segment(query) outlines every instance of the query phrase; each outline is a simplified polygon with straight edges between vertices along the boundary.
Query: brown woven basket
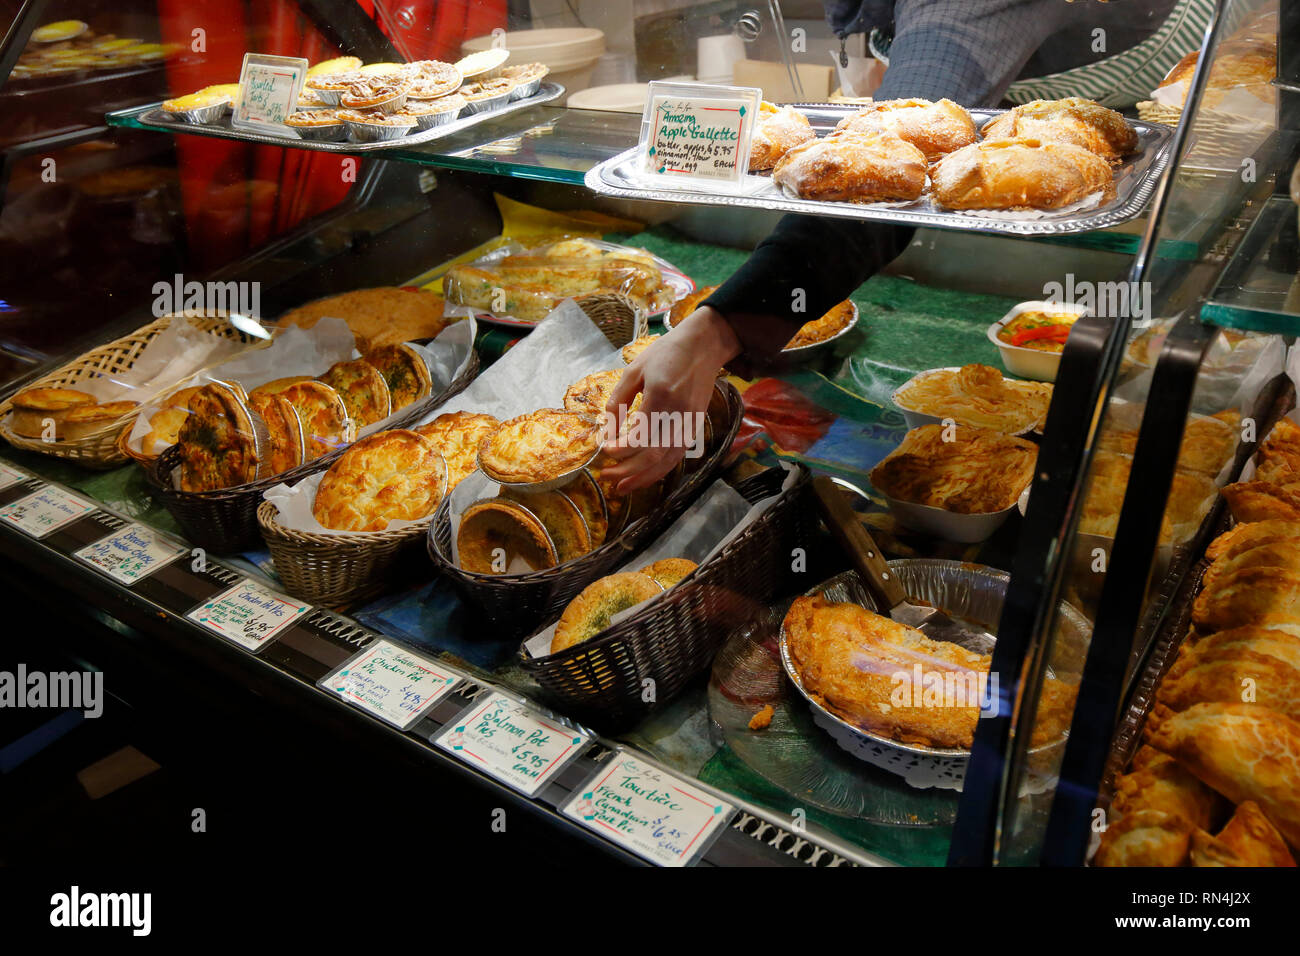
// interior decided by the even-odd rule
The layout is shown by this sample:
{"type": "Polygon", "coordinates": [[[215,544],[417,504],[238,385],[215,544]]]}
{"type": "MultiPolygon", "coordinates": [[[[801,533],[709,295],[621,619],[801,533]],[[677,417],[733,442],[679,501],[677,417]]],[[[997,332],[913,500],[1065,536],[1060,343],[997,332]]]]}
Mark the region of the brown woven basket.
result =
{"type": "MultiPolygon", "coordinates": [[[[794,485],[758,519],[692,575],[655,602],[594,638],[555,654],[533,659],[522,646],[519,654],[522,667],[560,703],[565,713],[599,728],[616,730],[638,721],[680,692],[690,680],[707,670],[715,654],[730,635],[778,597],[797,590],[790,553],[797,547],[809,548],[817,532],[816,515],[809,496],[809,471],[798,465],[801,474],[794,485]]],[[[752,503],[778,492],[785,474],[779,467],[740,483],[737,489],[752,503]]]]}
{"type": "Polygon", "coordinates": [[[620,348],[648,332],[648,318],[644,313],[636,309],[629,299],[619,294],[603,293],[594,293],[576,297],[574,300],[613,345],[620,348]]]}
{"type": "MultiPolygon", "coordinates": [[[[278,483],[291,483],[330,466],[346,449],[340,448],[289,471],[232,488],[206,492],[186,492],[175,489],[171,475],[180,462],[179,446],[173,445],[161,454],[146,471],[151,490],[172,514],[190,541],[216,554],[228,554],[257,547],[261,541],[257,513],[264,492],[278,483]]],[[[389,424],[388,428],[400,428],[412,423],[467,387],[479,370],[477,352],[472,352],[467,367],[446,389],[404,409],[389,424]]]]}
{"type": "Polygon", "coordinates": [[[412,556],[423,566],[423,560],[417,557],[427,530],[427,521],[401,529],[343,535],[305,532],[289,529],[278,523],[276,505],[264,500],[257,510],[258,525],[271,554],[276,570],[288,593],[317,605],[336,607],[371,596],[393,583],[394,573],[403,571],[399,564],[412,556]]]}
{"type": "MultiPolygon", "coordinates": [[[[76,359],[30,384],[25,388],[64,388],[75,389],[96,378],[121,375],[130,370],[144,349],[168,327],[175,316],[168,315],[160,318],[123,337],[91,350],[76,359]]],[[[12,409],[12,397],[0,404],[0,436],[15,447],[64,459],[89,468],[108,469],[124,462],[128,456],[117,439],[128,432],[136,417],[134,411],[89,435],[73,441],[45,442],[37,438],[19,436],[10,429],[8,416],[12,409]]],[[[234,328],[224,316],[198,316],[183,314],[198,330],[252,346],[260,341],[234,328]]]]}
{"type": "Polygon", "coordinates": [[[430,557],[468,602],[481,609],[495,628],[513,636],[521,636],[557,614],[585,586],[610,571],[630,553],[646,545],[663,527],[675,520],[711,481],[728,456],[743,416],[743,400],[734,386],[722,380],[718,386],[725,409],[714,423],[714,437],[703,465],[684,480],[661,505],[594,550],[559,567],[526,574],[501,576],[469,572],[457,567],[452,558],[450,498],[444,499],[432,519],[427,542],[430,557]]]}

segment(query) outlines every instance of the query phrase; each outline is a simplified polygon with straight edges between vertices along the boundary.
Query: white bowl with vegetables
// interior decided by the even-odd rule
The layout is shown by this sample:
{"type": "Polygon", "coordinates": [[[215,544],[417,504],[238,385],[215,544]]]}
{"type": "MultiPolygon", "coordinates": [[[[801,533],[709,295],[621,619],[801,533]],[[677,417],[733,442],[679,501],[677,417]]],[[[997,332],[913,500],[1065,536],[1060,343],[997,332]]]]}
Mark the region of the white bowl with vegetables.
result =
{"type": "Polygon", "coordinates": [[[1046,301],[1029,301],[1017,304],[1001,319],[990,326],[987,333],[989,339],[999,350],[1003,364],[1013,374],[1038,381],[1055,382],[1062,352],[1074,323],[1089,310],[1080,306],[1046,301]]]}

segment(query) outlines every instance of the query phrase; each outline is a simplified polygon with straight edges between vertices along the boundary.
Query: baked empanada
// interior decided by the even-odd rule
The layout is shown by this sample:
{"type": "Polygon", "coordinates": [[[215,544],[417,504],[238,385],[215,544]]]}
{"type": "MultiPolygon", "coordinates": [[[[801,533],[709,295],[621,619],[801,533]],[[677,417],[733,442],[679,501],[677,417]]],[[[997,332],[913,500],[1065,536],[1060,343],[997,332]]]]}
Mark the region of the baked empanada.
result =
{"type": "Polygon", "coordinates": [[[1223,801],[1218,795],[1170,757],[1144,745],[1134,757],[1131,771],[1117,778],[1111,808],[1112,816],[1124,816],[1142,811],[1157,810],[1184,819],[1193,826],[1208,829],[1214,821],[1223,801]]]}
{"type": "Polygon", "coordinates": [[[1300,488],[1294,491],[1276,483],[1264,481],[1230,483],[1221,490],[1235,519],[1239,522],[1253,522],[1277,520],[1300,524],[1300,488]]]}
{"type": "Polygon", "coordinates": [[[1290,540],[1300,547],[1300,524],[1289,520],[1273,519],[1238,524],[1213,540],[1206,550],[1206,557],[1213,562],[1224,558],[1231,559],[1249,550],[1277,542],[1290,540]]]}
{"type": "Polygon", "coordinates": [[[1155,699],[1173,712],[1180,712],[1198,703],[1213,702],[1235,703],[1252,702],[1300,719],[1300,670],[1273,656],[1237,648],[1230,656],[1202,656],[1181,670],[1175,678],[1162,680],[1155,699]]]}
{"type": "Polygon", "coordinates": [[[1292,571],[1300,571],[1300,541],[1293,539],[1284,539],[1251,549],[1231,557],[1224,557],[1213,562],[1203,576],[1202,584],[1205,589],[1213,589],[1221,578],[1246,568],[1268,568],[1292,571]]]}
{"type": "Polygon", "coordinates": [[[1193,623],[1200,633],[1210,633],[1242,626],[1300,622],[1300,572],[1265,567],[1261,568],[1247,568],[1218,577],[1212,586],[1198,594],[1193,606],[1193,623]]]}
{"type": "Polygon", "coordinates": [[[1230,821],[1216,837],[1202,829],[1193,833],[1190,848],[1190,862],[1194,867],[1295,867],[1296,863],[1283,838],[1255,802],[1247,801],[1238,806],[1230,821]]]}
{"type": "Polygon", "coordinates": [[[1093,862],[1096,867],[1175,867],[1183,865],[1187,858],[1193,825],[1181,816],[1157,810],[1140,810],[1123,816],[1108,824],[1093,862]]]}

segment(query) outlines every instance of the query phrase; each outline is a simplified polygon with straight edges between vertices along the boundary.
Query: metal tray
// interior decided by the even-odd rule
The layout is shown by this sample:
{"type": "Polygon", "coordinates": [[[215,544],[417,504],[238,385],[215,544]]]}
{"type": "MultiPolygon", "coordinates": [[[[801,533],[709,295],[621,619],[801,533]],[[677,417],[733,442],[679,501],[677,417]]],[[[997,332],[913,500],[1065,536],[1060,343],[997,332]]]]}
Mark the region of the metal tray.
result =
{"type": "Polygon", "coordinates": [[[140,122],[156,128],[182,133],[336,153],[353,154],[419,145],[457,133],[485,121],[553,101],[564,95],[566,89],[559,84],[544,82],[534,96],[508,103],[497,109],[462,117],[453,122],[416,132],[396,140],[370,143],[346,142],[323,142],[273,134],[249,132],[231,127],[229,115],[212,124],[195,124],[173,119],[161,109],[159,104],[108,114],[112,116],[134,115],[140,122]]]}
{"type": "MultiPolygon", "coordinates": [[[[762,182],[765,177],[748,176],[745,185],[725,191],[708,191],[694,184],[681,189],[649,186],[639,167],[639,145],[592,168],[585,176],[585,185],[597,194],[628,199],[752,208],[910,225],[1025,235],[1064,235],[1113,226],[1137,217],[1152,194],[1166,165],[1173,128],[1135,119],[1129,121],[1139,136],[1140,151],[1115,168],[1115,199],[1089,209],[1040,213],[1029,219],[1018,213],[943,211],[926,196],[908,203],[861,204],[788,198],[772,181],[762,182]]],[[[840,120],[861,109],[851,104],[795,104],[820,136],[830,132],[840,120]]],[[[970,113],[979,127],[1006,110],[972,109],[970,113]]]]}

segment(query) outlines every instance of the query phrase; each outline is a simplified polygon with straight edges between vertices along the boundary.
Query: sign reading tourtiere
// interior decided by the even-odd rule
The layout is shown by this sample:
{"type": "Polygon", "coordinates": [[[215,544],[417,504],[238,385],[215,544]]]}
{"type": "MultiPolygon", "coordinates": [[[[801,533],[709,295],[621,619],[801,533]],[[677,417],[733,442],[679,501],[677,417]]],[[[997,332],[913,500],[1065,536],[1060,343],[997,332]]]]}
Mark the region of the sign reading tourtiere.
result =
{"type": "Polygon", "coordinates": [[[761,91],[755,88],[727,87],[701,84],[651,83],[643,119],[641,142],[645,173],[668,180],[709,181],[722,185],[741,183],[746,175],[754,126],[761,100],[761,91]]]}

